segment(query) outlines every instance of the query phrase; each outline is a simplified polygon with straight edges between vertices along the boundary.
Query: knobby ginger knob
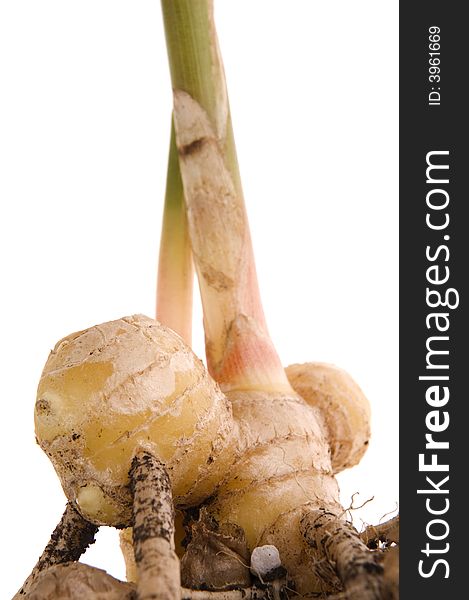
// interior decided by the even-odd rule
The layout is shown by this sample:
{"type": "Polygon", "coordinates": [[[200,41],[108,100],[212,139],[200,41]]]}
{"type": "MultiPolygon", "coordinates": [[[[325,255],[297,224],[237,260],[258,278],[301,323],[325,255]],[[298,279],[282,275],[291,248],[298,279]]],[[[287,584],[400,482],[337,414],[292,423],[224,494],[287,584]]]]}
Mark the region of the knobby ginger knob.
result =
{"type": "Polygon", "coordinates": [[[202,363],[176,333],[144,315],[135,315],[95,326],[61,339],[48,358],[39,383],[35,411],[35,426],[38,443],[50,458],[57,472],[66,495],[77,507],[85,518],[97,524],[128,526],[131,520],[131,499],[128,474],[132,459],[138,449],[146,449],[164,463],[170,476],[175,504],[181,506],[196,504],[212,493],[216,484],[231,462],[233,423],[230,406],[202,363]]]}
{"type": "Polygon", "coordinates": [[[309,404],[318,408],[322,413],[327,431],[331,452],[332,468],[337,473],[358,463],[367,449],[370,435],[370,409],[369,402],[360,388],[347,372],[331,364],[311,363],[289,365],[286,369],[287,377],[294,390],[309,404]]]}

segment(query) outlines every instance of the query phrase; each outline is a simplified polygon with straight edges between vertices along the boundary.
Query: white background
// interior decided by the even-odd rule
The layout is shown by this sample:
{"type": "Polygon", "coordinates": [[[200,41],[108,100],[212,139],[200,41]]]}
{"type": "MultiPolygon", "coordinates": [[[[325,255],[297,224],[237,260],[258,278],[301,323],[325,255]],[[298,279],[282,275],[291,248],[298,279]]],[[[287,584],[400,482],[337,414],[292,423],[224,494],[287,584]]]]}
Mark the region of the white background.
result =
{"type": "MultiPolygon", "coordinates": [[[[49,460],[34,443],[33,410],[37,383],[48,352],[58,339],[75,330],[137,312],[154,315],[155,280],[170,123],[171,95],[159,2],[143,0],[2,0],[0,7],[0,120],[2,431],[2,555],[1,598],[11,597],[33,566],[63,511],[65,499],[49,460]]],[[[344,506],[357,491],[356,504],[375,498],[354,514],[355,524],[375,522],[398,507],[398,390],[397,3],[387,0],[347,0],[241,1],[216,0],[216,19],[226,71],[241,170],[265,309],[271,334],[284,364],[314,360],[332,362],[349,370],[368,396],[373,409],[372,440],[367,454],[359,466],[339,476],[344,506]]],[[[104,529],[83,560],[124,578],[114,531],[104,529]]],[[[195,351],[203,355],[200,308],[196,305],[195,351]]]]}

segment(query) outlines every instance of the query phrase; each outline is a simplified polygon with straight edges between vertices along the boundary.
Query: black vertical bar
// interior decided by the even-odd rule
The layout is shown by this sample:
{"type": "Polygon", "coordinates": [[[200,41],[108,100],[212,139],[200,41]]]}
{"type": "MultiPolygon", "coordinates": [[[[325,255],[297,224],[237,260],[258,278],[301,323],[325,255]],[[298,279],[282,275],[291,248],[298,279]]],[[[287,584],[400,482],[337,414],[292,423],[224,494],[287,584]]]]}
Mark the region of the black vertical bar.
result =
{"type": "Polygon", "coordinates": [[[469,168],[468,138],[469,130],[468,105],[465,95],[468,88],[469,54],[469,27],[463,13],[466,7],[464,2],[430,0],[425,2],[400,2],[400,411],[400,504],[401,526],[400,551],[400,596],[403,600],[421,598],[437,600],[468,597],[466,555],[469,535],[465,479],[469,454],[469,429],[464,410],[469,396],[464,379],[468,370],[467,321],[467,281],[469,273],[469,219],[466,215],[469,198],[464,184],[469,168]],[[448,471],[429,471],[427,466],[433,459],[440,469],[448,465],[448,471]],[[427,160],[449,169],[430,169],[427,182],[427,160]],[[431,448],[432,441],[450,444],[431,448]],[[419,377],[446,377],[450,379],[419,379],[419,377]],[[436,350],[448,351],[448,354],[431,354],[436,350]],[[419,455],[423,455],[423,468],[419,466],[419,455]],[[445,387],[450,396],[444,401],[445,387]]]}

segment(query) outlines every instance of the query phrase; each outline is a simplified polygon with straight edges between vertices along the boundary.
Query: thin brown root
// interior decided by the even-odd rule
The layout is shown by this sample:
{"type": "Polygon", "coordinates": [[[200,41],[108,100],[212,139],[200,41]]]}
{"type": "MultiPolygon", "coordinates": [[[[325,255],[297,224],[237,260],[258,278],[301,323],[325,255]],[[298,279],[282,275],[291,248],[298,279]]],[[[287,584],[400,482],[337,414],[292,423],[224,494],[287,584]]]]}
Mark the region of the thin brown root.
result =
{"type": "MultiPolygon", "coordinates": [[[[234,559],[238,562],[244,567],[248,569],[250,569],[250,565],[249,565],[242,561],[242,559],[238,556],[233,556],[234,559]]],[[[216,553],[217,556],[221,554],[224,554],[231,557],[233,553],[229,553],[224,550],[221,550],[216,553]]],[[[261,578],[261,583],[264,583],[261,578]]]]}
{"type": "Polygon", "coordinates": [[[351,523],[353,522],[352,511],[358,510],[362,508],[374,500],[374,496],[365,500],[362,504],[358,506],[354,506],[354,502],[355,498],[360,492],[356,492],[352,494],[349,506],[343,510],[343,512],[339,515],[339,519],[346,515],[347,515],[347,520],[351,523]]]}
{"type": "Polygon", "coordinates": [[[135,456],[129,473],[133,498],[133,543],[138,576],[137,595],[138,600],[180,600],[181,594],[179,560],[174,550],[174,509],[170,481],[164,465],[149,453],[141,451],[135,456]]]}
{"type": "Polygon", "coordinates": [[[355,496],[359,494],[359,492],[355,492],[352,496],[351,501],[351,505],[346,509],[350,511],[354,510],[358,510],[362,508],[374,500],[374,496],[365,500],[361,505],[355,506],[354,505],[355,496]]]}
{"type": "MultiPolygon", "coordinates": [[[[348,523],[342,520],[336,515],[322,509],[314,511],[306,511],[300,522],[301,532],[308,544],[314,549],[324,554],[328,560],[335,568],[344,588],[345,598],[349,600],[382,600],[388,597],[384,589],[383,567],[378,560],[378,555],[370,551],[360,538],[357,531],[348,523]]],[[[342,597],[339,593],[338,598],[342,597]]]]}
{"type": "Polygon", "coordinates": [[[13,600],[17,600],[28,594],[41,572],[55,565],[78,560],[88,547],[95,541],[95,537],[98,527],[84,519],[76,510],[71,503],[67,503],[66,508],[60,521],[51,536],[51,538],[35,566],[21,588],[14,597],[13,600]]]}
{"type": "Polygon", "coordinates": [[[385,518],[398,510],[398,505],[396,501],[395,506],[395,507],[393,510],[389,511],[380,517],[379,522],[380,524],[384,518],[385,520],[385,518]]]}
{"type": "Polygon", "coordinates": [[[284,588],[284,590],[289,594],[287,595],[293,594],[293,596],[298,597],[302,597],[302,595],[300,593],[293,589],[289,587],[287,586],[289,585],[285,585],[284,588]]]}

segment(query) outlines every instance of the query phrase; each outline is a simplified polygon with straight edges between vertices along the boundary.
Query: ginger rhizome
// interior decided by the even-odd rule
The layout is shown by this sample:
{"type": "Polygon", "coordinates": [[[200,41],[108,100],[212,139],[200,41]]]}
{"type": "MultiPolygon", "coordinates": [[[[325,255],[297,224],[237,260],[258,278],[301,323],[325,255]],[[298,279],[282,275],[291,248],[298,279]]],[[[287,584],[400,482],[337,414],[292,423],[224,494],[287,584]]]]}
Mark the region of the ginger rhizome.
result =
{"type": "MultiPolygon", "coordinates": [[[[312,578],[308,562],[302,565],[300,558],[305,551],[298,524],[304,506],[333,508],[339,514],[338,489],[332,474],[330,451],[336,439],[341,449],[352,445],[353,432],[347,431],[339,438],[324,425],[332,417],[322,412],[325,402],[341,404],[341,418],[354,424],[355,411],[363,411],[366,402],[358,387],[343,371],[326,365],[309,365],[290,367],[287,372],[303,370],[303,379],[291,376],[293,382],[307,380],[316,402],[309,404],[293,392],[269,390],[230,390],[224,395],[197,358],[176,334],[150,318],[137,315],[102,324],[64,338],[50,354],[39,384],[35,414],[37,438],[56,468],[67,496],[86,519],[95,523],[125,527],[131,524],[132,500],[128,484],[131,460],[139,449],[146,449],[164,463],[170,478],[176,507],[202,506],[203,520],[226,524],[234,524],[243,531],[246,546],[249,551],[262,544],[273,544],[279,549],[283,563],[299,587],[310,587],[312,578]],[[202,504],[210,496],[211,503],[202,504]]],[[[190,544],[185,559],[190,572],[194,553],[190,544]]],[[[130,578],[137,578],[132,565],[129,570],[130,578]]],[[[362,426],[367,427],[367,421],[362,414],[362,426]]]]}
{"type": "Polygon", "coordinates": [[[353,589],[358,597],[379,599],[383,587],[382,568],[346,522],[335,474],[358,463],[367,447],[370,434],[370,407],[361,389],[344,370],[322,363],[297,364],[284,369],[270,337],[262,307],[236,155],[226,88],[210,0],[162,0],[174,104],[163,228],[160,250],[156,320],[140,315],[121,318],[66,337],[52,350],[39,383],[35,413],[36,437],[54,465],[70,504],[89,522],[125,528],[121,538],[129,582],[136,582],[138,597],[180,598],[180,587],[216,594],[274,580],[278,596],[280,587],[294,589],[296,594],[319,594],[353,589]],[[197,274],[203,307],[207,369],[191,350],[192,259],[197,274]],[[375,568],[377,580],[365,575],[367,563],[375,568]],[[276,566],[270,569],[259,566],[273,557],[276,566]],[[337,540],[325,543],[328,534],[337,540]]]}

